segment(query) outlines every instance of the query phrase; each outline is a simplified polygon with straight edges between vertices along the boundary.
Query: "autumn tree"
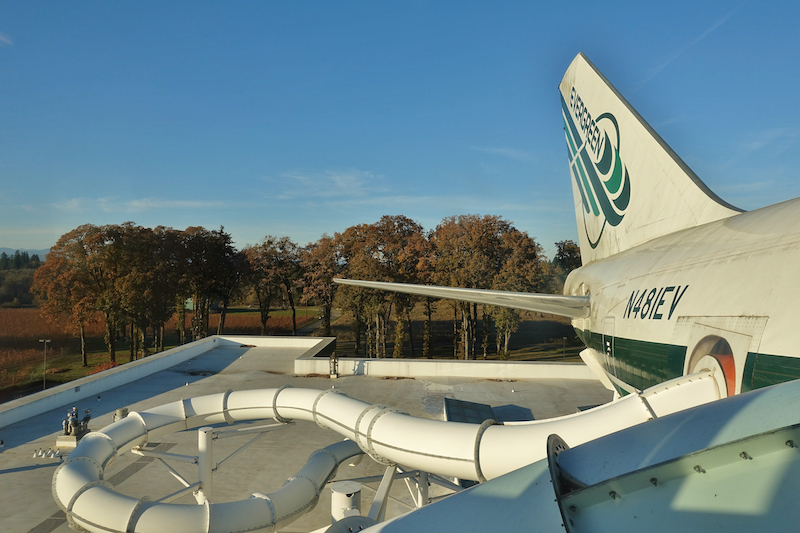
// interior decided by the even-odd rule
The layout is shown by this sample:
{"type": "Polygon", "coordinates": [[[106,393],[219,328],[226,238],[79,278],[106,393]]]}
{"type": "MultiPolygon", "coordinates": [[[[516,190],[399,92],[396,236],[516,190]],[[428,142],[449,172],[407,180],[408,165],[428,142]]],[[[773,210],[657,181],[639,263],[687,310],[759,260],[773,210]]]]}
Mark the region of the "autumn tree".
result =
{"type": "MultiPolygon", "coordinates": [[[[524,232],[512,227],[502,235],[499,248],[502,259],[502,263],[499,270],[493,279],[492,288],[498,290],[517,292],[547,292],[550,282],[550,267],[543,255],[541,246],[524,232]]],[[[518,329],[521,319],[519,311],[515,309],[505,308],[495,308],[493,318],[498,335],[498,340],[502,338],[502,351],[504,359],[508,357],[508,345],[512,334],[518,329]]],[[[488,345],[488,339],[484,339],[484,350],[488,345]]]]}
{"type": "MultiPolygon", "coordinates": [[[[154,242],[155,270],[152,278],[152,292],[150,316],[156,338],[157,351],[164,351],[165,323],[177,312],[179,316],[181,327],[185,322],[185,307],[186,293],[182,283],[182,266],[186,256],[182,247],[181,232],[172,228],[160,226],[153,229],[152,236],[154,242]]],[[[184,334],[181,344],[186,339],[184,334]]]]}
{"type": "MultiPolygon", "coordinates": [[[[385,358],[385,326],[390,307],[386,295],[379,291],[350,286],[342,286],[337,291],[337,299],[341,307],[353,315],[356,340],[356,352],[358,352],[361,340],[361,331],[365,333],[365,350],[367,357],[385,358]]],[[[335,238],[339,243],[346,277],[354,279],[373,280],[381,280],[379,265],[370,249],[371,244],[375,239],[373,225],[361,224],[347,228],[342,234],[337,234],[335,238]]]]}
{"type": "Polygon", "coordinates": [[[563,240],[555,243],[557,250],[553,261],[555,266],[569,272],[582,266],[581,254],[579,246],[573,240],[563,240]]]}
{"type": "Polygon", "coordinates": [[[297,244],[288,237],[275,238],[267,235],[263,243],[265,247],[269,249],[269,255],[273,277],[283,289],[283,293],[291,309],[292,315],[292,335],[297,336],[296,311],[294,296],[301,284],[302,270],[300,259],[300,250],[297,244]]]}
{"type": "Polygon", "coordinates": [[[243,250],[248,266],[248,270],[249,274],[246,283],[251,289],[256,298],[259,307],[260,315],[260,335],[266,335],[266,325],[269,319],[272,304],[277,291],[276,282],[270,276],[269,264],[263,256],[258,246],[248,246],[243,250]]]}
{"type": "MultiPolygon", "coordinates": [[[[422,227],[410,218],[399,216],[383,216],[376,224],[353,226],[339,237],[342,244],[342,254],[346,262],[347,276],[351,278],[408,283],[418,282],[418,265],[427,248],[422,227]]],[[[396,319],[393,356],[402,358],[405,335],[404,324],[408,331],[413,356],[414,354],[413,332],[411,328],[410,313],[415,300],[410,295],[398,293],[387,294],[364,289],[348,288],[342,292],[346,296],[344,305],[353,309],[365,310],[371,318],[367,321],[368,347],[375,345],[376,357],[386,357],[386,326],[393,308],[396,319]]]]}
{"type": "MultiPolygon", "coordinates": [[[[457,287],[487,289],[492,287],[494,277],[501,269],[504,259],[504,250],[502,246],[502,236],[513,228],[510,223],[498,216],[461,215],[444,219],[431,234],[431,243],[433,247],[433,277],[436,284],[457,287]]],[[[464,302],[454,302],[454,355],[466,358],[475,358],[475,344],[477,325],[477,305],[464,302]],[[459,312],[461,317],[460,330],[458,320],[459,312]]]]}
{"type": "Polygon", "coordinates": [[[178,341],[181,346],[187,342],[186,321],[187,302],[192,296],[192,284],[190,280],[192,276],[189,266],[191,254],[186,246],[187,236],[186,231],[181,231],[159,227],[155,232],[162,234],[161,239],[164,246],[164,259],[171,267],[171,274],[174,284],[173,300],[172,305],[175,310],[176,316],[175,324],[178,335],[178,341]]]}
{"type": "Polygon", "coordinates": [[[243,252],[234,250],[233,247],[226,249],[221,268],[221,275],[217,287],[217,292],[222,303],[219,320],[217,334],[222,335],[224,331],[227,312],[231,301],[235,298],[243,295],[246,282],[250,277],[249,264],[245,255],[243,252]]]}
{"type": "MultiPolygon", "coordinates": [[[[367,250],[377,263],[378,280],[403,283],[419,283],[418,268],[423,255],[427,252],[427,245],[421,225],[405,216],[384,216],[373,226],[374,230],[368,234],[371,238],[367,250]]],[[[393,357],[402,358],[405,334],[403,323],[407,329],[413,358],[415,356],[412,326],[410,315],[416,299],[411,295],[400,293],[390,293],[389,296],[396,320],[393,357]]]]}
{"type": "Polygon", "coordinates": [[[31,289],[40,303],[40,313],[54,322],[61,318],[67,318],[80,340],[82,363],[84,367],[88,366],[85,333],[85,327],[94,315],[94,294],[86,265],[85,250],[81,243],[81,238],[87,233],[96,229],[96,227],[87,225],[78,228],[62,236],[47,255],[47,261],[34,273],[34,281],[31,289]]]}
{"type": "Polygon", "coordinates": [[[322,328],[324,336],[331,336],[331,315],[337,286],[333,281],[334,277],[341,272],[342,268],[339,258],[339,250],[335,239],[327,235],[323,235],[318,241],[309,244],[302,250],[300,259],[303,272],[301,302],[306,304],[313,303],[322,308],[322,328]]]}
{"type": "Polygon", "coordinates": [[[221,227],[217,232],[198,227],[191,227],[182,232],[158,226],[155,230],[128,222],[118,225],[96,226],[89,224],[81,226],[62,236],[47,256],[47,260],[34,279],[34,291],[41,301],[43,314],[50,317],[67,316],[73,323],[82,338],[85,322],[97,312],[102,313],[106,327],[106,340],[111,361],[115,361],[118,334],[130,325],[131,359],[147,352],[147,330],[153,331],[153,349],[163,349],[163,326],[178,305],[179,323],[183,325],[184,300],[190,295],[194,300],[193,334],[195,339],[207,335],[209,310],[212,300],[223,302],[220,332],[224,326],[224,312],[245,271],[243,256],[233,248],[231,237],[221,227]]]}
{"type": "Polygon", "coordinates": [[[123,265],[115,282],[117,292],[122,302],[123,310],[131,327],[130,346],[131,359],[148,354],[147,337],[147,330],[151,328],[153,341],[152,346],[155,351],[163,350],[163,335],[164,323],[173,315],[180,281],[180,260],[182,256],[178,249],[179,233],[170,228],[158,227],[154,230],[128,223],[113,228],[118,234],[118,243],[123,265]]]}
{"type": "Polygon", "coordinates": [[[232,238],[222,227],[218,230],[210,231],[200,227],[189,227],[182,234],[182,239],[185,250],[182,277],[192,298],[193,305],[192,331],[194,340],[207,336],[211,304],[217,300],[222,300],[221,296],[225,291],[226,278],[230,275],[229,270],[233,262],[229,259],[236,253],[232,243],[232,238]]]}
{"type": "Polygon", "coordinates": [[[106,342],[112,363],[116,358],[116,333],[122,313],[120,302],[114,290],[114,281],[119,265],[111,248],[113,240],[108,238],[109,228],[86,224],[75,229],[62,236],[47,255],[45,264],[36,271],[33,289],[42,303],[43,312],[47,316],[69,316],[75,323],[81,339],[83,359],[86,363],[85,351],[84,326],[93,311],[102,311],[106,324],[106,342]]]}
{"type": "Polygon", "coordinates": [[[559,285],[556,289],[560,293],[567,276],[571,271],[582,266],[581,254],[579,246],[573,240],[564,240],[555,243],[556,247],[556,253],[552,262],[553,271],[559,285]]]}
{"type": "Polygon", "coordinates": [[[188,227],[181,235],[183,245],[185,252],[184,262],[181,266],[183,280],[192,301],[192,320],[191,325],[192,341],[206,336],[211,294],[207,287],[213,283],[213,265],[209,252],[211,236],[209,231],[202,227],[188,227]]]}
{"type": "MultiPolygon", "coordinates": [[[[417,252],[418,259],[416,276],[418,284],[429,284],[433,283],[435,274],[435,253],[432,241],[432,232],[425,232],[422,239],[415,243],[420,248],[417,252]]],[[[424,315],[422,349],[422,357],[427,358],[431,358],[431,353],[433,337],[432,320],[433,304],[436,299],[429,297],[422,297],[424,315]]]]}
{"type": "Polygon", "coordinates": [[[150,322],[151,300],[154,294],[151,287],[157,266],[158,253],[152,230],[129,223],[107,227],[106,231],[112,247],[116,248],[114,256],[118,257],[119,267],[112,282],[126,322],[130,327],[130,359],[134,360],[141,355],[147,355],[146,340],[146,330],[150,322]]]}
{"type": "Polygon", "coordinates": [[[290,307],[292,312],[293,335],[296,335],[296,319],[295,296],[301,289],[303,274],[300,249],[289,237],[276,237],[268,235],[259,244],[245,249],[245,257],[251,271],[249,278],[249,284],[258,299],[261,316],[261,329],[264,333],[272,304],[279,296],[283,296],[290,307]]]}
{"type": "MultiPolygon", "coordinates": [[[[348,285],[338,286],[335,292],[335,305],[350,313],[353,318],[353,330],[355,338],[355,354],[360,354],[362,343],[362,333],[366,334],[367,330],[367,310],[370,306],[370,300],[378,298],[377,291],[370,290],[348,285]]],[[[371,342],[367,337],[365,344],[364,352],[367,357],[371,357],[372,351],[370,350],[371,342]]]]}

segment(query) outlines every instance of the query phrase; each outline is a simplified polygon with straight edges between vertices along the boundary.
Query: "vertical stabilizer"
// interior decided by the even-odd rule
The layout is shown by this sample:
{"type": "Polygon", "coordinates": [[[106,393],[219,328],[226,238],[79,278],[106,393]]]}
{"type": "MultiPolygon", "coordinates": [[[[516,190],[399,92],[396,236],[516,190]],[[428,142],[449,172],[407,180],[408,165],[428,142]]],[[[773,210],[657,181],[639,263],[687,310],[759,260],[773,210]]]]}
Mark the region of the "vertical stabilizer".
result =
{"type": "Polygon", "coordinates": [[[561,99],[583,264],[607,257],[660,236],[731,216],[742,211],[720,199],[706,186],[653,130],[582,53],[573,60],[560,84],[561,99]]]}

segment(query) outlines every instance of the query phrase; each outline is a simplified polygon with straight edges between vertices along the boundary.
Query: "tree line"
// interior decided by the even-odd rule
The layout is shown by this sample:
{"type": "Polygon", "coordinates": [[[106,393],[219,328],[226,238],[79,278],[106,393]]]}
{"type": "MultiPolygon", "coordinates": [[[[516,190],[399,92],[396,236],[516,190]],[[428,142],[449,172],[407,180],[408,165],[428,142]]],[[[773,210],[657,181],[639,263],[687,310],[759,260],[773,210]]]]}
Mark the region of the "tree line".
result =
{"type": "MultiPolygon", "coordinates": [[[[52,248],[34,275],[32,290],[46,316],[68,318],[81,342],[84,365],[86,361],[84,329],[90,320],[104,320],[110,361],[115,361],[119,337],[130,333],[131,359],[163,349],[164,325],[175,313],[180,342],[205,337],[209,333],[209,313],[217,304],[221,314],[216,334],[223,333],[229,304],[251,294],[258,303],[262,335],[275,303],[284,302],[292,311],[293,334],[296,334],[295,302],[320,306],[323,333],[330,336],[332,308],[339,307],[353,316],[357,352],[372,357],[387,357],[387,338],[393,338],[393,357],[403,357],[404,339],[409,338],[412,356],[430,357],[432,299],[336,285],[334,277],[533,292],[557,292],[567,272],[580,264],[578,247],[570,241],[557,242],[558,252],[552,263],[544,257],[540,244],[499,216],[466,215],[446,218],[433,231],[425,231],[418,223],[403,216],[385,216],[375,223],[355,226],[302,247],[287,237],[266,236],[261,242],[237,251],[228,232],[193,226],[181,231],[166,227],[146,228],[130,222],[119,225],[83,225],[63,235],[52,248]],[[421,341],[421,355],[415,351],[419,342],[411,328],[411,311],[418,302],[424,306],[425,318],[421,341]],[[191,300],[193,313],[189,332],[184,330],[186,302],[191,300]],[[392,315],[396,318],[393,335],[387,331],[392,315]]],[[[507,351],[508,341],[522,319],[516,310],[483,307],[479,318],[477,305],[453,302],[453,347],[455,357],[475,358],[479,344],[486,356],[492,329],[507,351]],[[479,319],[483,337],[477,339],[479,319]]]]}
{"type": "Polygon", "coordinates": [[[0,271],[10,270],[35,269],[39,267],[41,263],[39,256],[35,254],[30,255],[27,250],[16,250],[13,255],[9,256],[4,250],[0,255],[0,271]]]}
{"type": "Polygon", "coordinates": [[[16,250],[12,256],[5,252],[0,253],[0,307],[16,307],[32,305],[34,300],[33,296],[30,292],[34,271],[42,264],[37,254],[30,255],[27,251],[16,250]]]}
{"type": "MultiPolygon", "coordinates": [[[[403,216],[385,216],[376,223],[354,226],[335,236],[340,272],[343,277],[377,281],[388,281],[522,292],[559,293],[567,274],[580,265],[580,250],[573,241],[560,241],[554,262],[548,261],[540,245],[530,236],[499,216],[462,215],[445,218],[434,230],[427,232],[416,222],[403,216]]],[[[387,327],[392,313],[395,318],[392,357],[404,357],[404,339],[409,338],[412,357],[431,357],[433,299],[398,293],[390,293],[341,285],[336,294],[336,304],[353,315],[357,352],[363,346],[365,355],[372,357],[387,357],[387,327]],[[410,312],[418,302],[425,308],[420,355],[416,351],[410,312]]],[[[470,359],[487,356],[493,332],[498,352],[507,356],[509,340],[523,319],[516,309],[482,306],[473,303],[452,301],[453,331],[452,337],[454,358],[470,359]]]]}

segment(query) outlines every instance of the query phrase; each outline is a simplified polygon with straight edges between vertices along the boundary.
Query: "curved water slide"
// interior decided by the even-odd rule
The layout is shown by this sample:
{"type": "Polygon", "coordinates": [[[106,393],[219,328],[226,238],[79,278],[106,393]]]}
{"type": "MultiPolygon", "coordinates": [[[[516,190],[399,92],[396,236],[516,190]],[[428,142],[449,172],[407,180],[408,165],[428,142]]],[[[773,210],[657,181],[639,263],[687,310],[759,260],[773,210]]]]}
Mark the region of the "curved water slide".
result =
{"type": "Polygon", "coordinates": [[[364,452],[381,464],[396,464],[445,476],[484,481],[505,474],[547,457],[547,437],[556,432],[573,446],[670,413],[720,398],[712,373],[702,373],[673,380],[647,390],[583,412],[557,418],[529,422],[499,424],[488,420],[481,425],[416,418],[391,407],[372,405],[349,397],[337,391],[287,388],[225,392],[174,402],[140,412],[135,412],[97,432],[88,434],[53,475],[53,496],[71,523],[92,532],[231,532],[279,529],[313,508],[325,483],[333,477],[339,464],[364,452]],[[167,434],[210,425],[267,419],[311,421],[348,439],[314,453],[304,468],[277,491],[235,502],[189,505],[155,502],[119,494],[104,478],[104,470],[125,450],[142,446],[167,434]]]}

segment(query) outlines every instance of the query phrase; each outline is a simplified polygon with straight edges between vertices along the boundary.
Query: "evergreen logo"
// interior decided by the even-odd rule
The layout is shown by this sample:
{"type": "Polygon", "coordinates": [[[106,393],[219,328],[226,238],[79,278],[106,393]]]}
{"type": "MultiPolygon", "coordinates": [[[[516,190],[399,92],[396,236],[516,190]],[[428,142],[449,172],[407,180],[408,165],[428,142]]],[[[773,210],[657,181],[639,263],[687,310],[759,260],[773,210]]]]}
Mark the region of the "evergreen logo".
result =
{"type": "Polygon", "coordinates": [[[567,104],[562,95],[562,110],[568,147],[571,172],[581,196],[584,209],[584,224],[589,242],[592,248],[596,248],[607,223],[614,227],[621,223],[630,200],[630,179],[627,169],[620,159],[620,140],[619,127],[616,119],[612,113],[604,113],[594,118],[573,86],[570,95],[570,100],[567,104]],[[587,223],[587,217],[602,218],[602,224],[587,223]]]}

